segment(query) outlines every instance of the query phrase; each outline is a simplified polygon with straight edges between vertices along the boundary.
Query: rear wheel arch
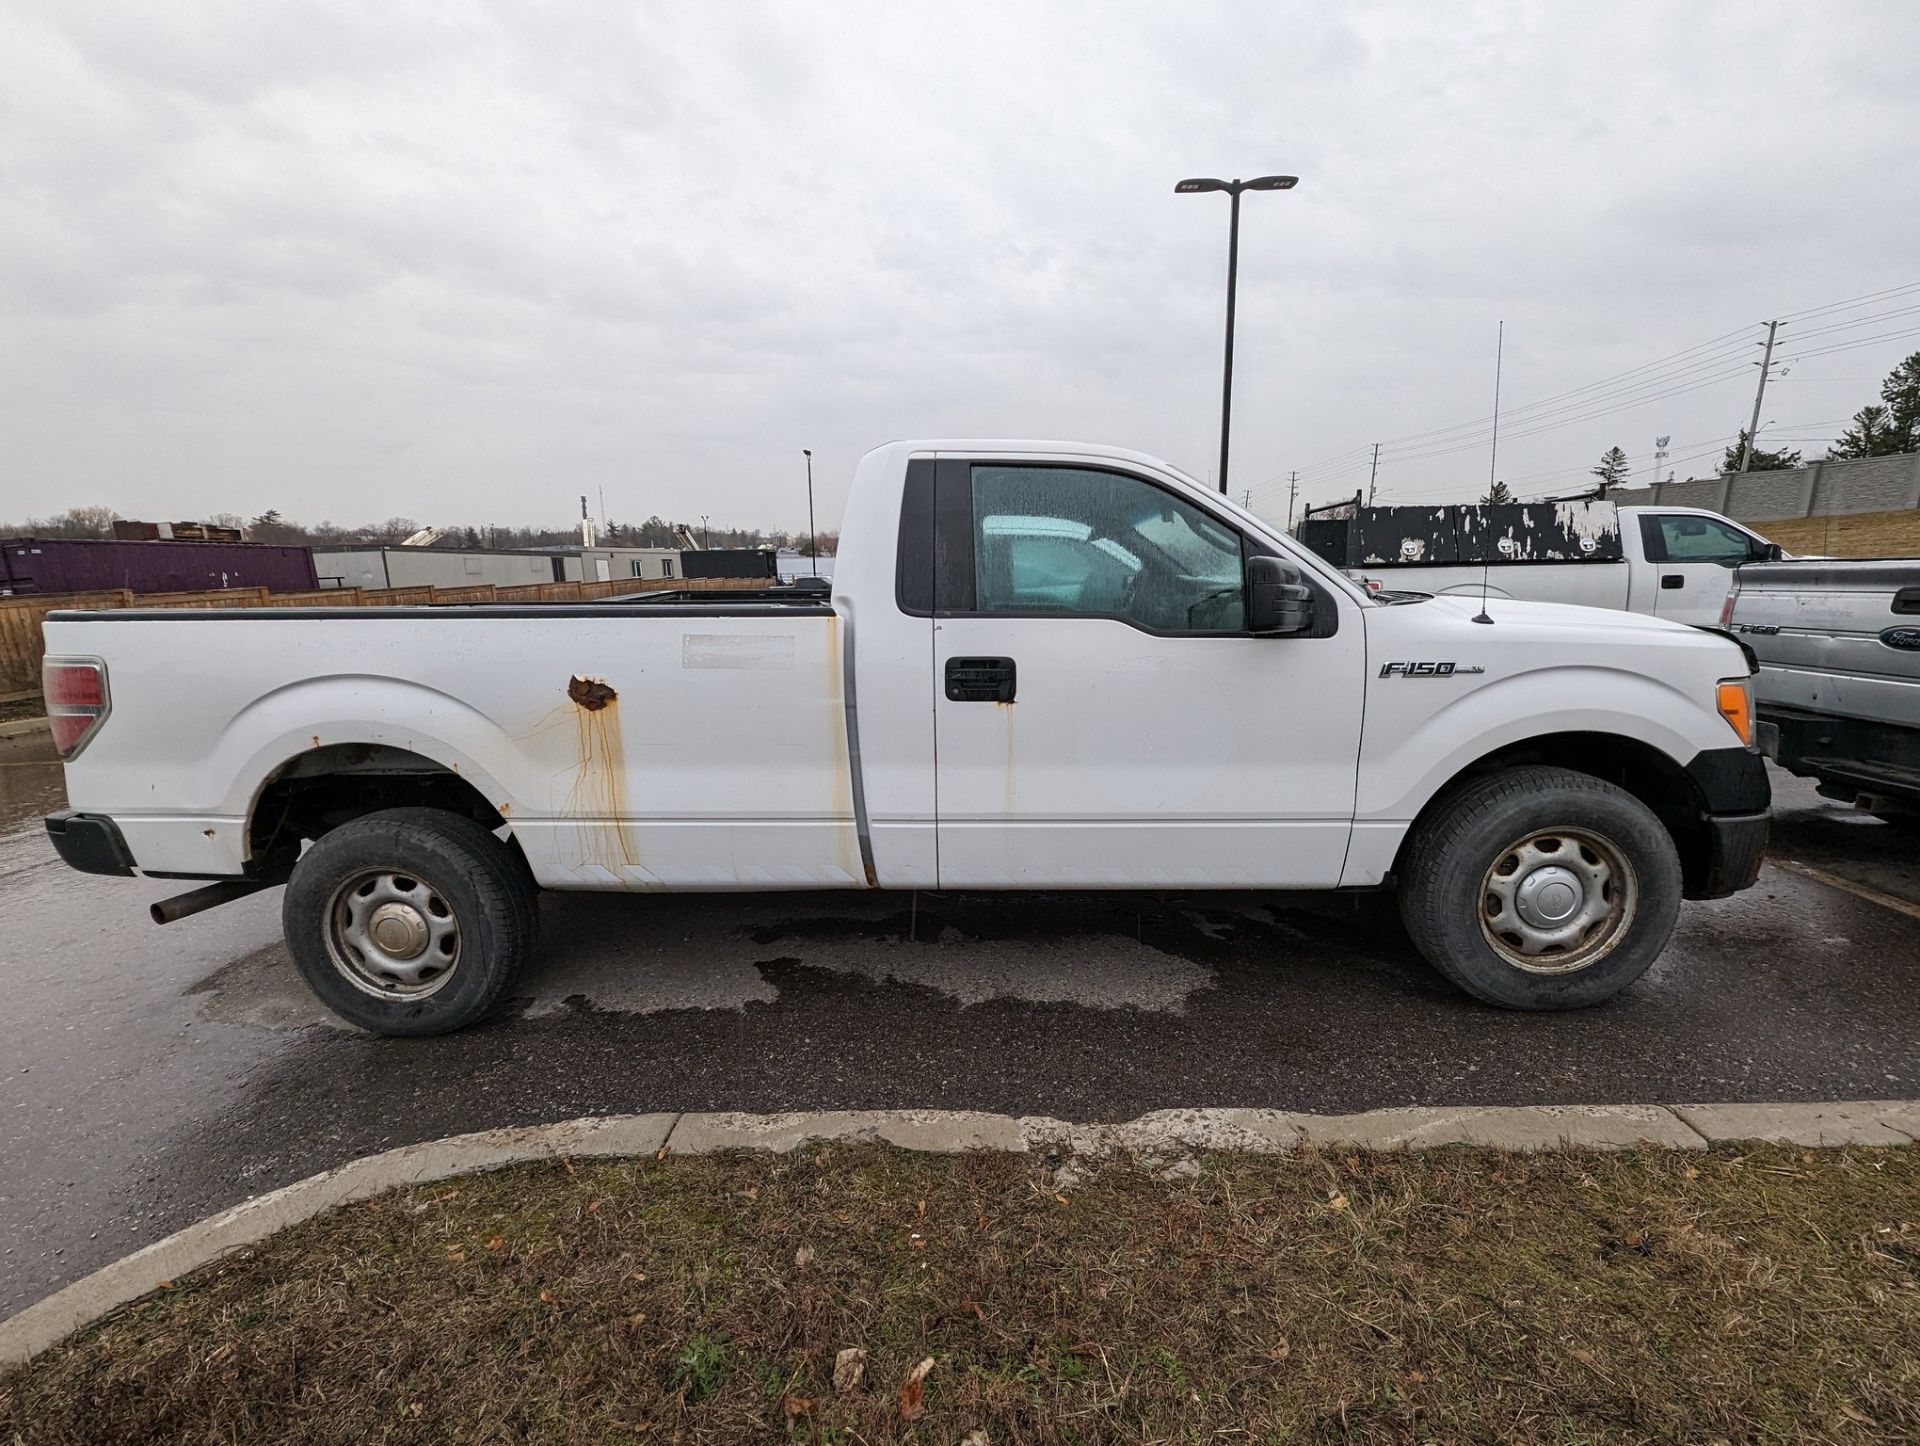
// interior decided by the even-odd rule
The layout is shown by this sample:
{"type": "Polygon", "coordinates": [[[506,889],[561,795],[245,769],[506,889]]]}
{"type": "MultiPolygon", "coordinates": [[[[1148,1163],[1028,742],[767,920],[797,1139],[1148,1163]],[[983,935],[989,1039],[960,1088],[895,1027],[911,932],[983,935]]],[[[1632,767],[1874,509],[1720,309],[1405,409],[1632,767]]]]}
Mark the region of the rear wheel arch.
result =
{"type": "MultiPolygon", "coordinates": [[[[371,743],[337,743],[313,747],[288,759],[264,778],[249,807],[247,831],[249,861],[257,871],[291,863],[304,841],[319,839],[336,827],[369,814],[397,808],[431,809],[471,820],[493,833],[507,826],[507,818],[474,781],[456,767],[411,750],[371,743]]],[[[508,843],[517,857],[522,853],[509,828],[508,843]]]]}

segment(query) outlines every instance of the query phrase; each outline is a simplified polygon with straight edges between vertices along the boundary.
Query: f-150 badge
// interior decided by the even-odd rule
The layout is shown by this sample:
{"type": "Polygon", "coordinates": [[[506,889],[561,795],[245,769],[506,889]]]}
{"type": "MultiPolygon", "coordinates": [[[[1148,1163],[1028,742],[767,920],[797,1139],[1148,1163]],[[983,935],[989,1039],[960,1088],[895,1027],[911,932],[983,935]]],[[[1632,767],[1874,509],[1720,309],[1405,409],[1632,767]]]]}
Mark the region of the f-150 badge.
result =
{"type": "Polygon", "coordinates": [[[1485,667],[1478,665],[1460,665],[1452,661],[1396,661],[1382,664],[1378,677],[1446,677],[1458,675],[1485,673],[1485,667]]]}

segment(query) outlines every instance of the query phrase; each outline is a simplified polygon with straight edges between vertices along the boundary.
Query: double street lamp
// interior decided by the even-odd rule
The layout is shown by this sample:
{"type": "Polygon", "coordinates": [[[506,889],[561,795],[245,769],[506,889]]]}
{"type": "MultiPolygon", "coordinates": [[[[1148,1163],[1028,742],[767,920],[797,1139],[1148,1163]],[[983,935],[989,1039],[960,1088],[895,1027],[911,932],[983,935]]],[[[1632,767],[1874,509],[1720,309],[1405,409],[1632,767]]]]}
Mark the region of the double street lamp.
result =
{"type": "Polygon", "coordinates": [[[1230,181],[1208,178],[1183,179],[1175,187],[1176,194],[1222,191],[1231,196],[1229,255],[1226,303],[1226,322],[1219,476],[1219,491],[1227,493],[1237,270],[1237,251],[1241,192],[1246,191],[1281,191],[1293,189],[1299,181],[1296,176],[1274,175],[1243,181],[1237,178],[1230,181]]]}

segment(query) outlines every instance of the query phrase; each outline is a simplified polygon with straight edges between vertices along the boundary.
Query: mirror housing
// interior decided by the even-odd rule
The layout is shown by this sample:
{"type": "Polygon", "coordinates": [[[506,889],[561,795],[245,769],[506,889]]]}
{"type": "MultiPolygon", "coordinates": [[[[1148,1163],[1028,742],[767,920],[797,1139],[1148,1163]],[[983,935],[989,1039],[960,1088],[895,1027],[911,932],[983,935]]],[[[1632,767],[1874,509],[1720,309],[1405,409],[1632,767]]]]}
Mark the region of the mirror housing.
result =
{"type": "Polygon", "coordinates": [[[1768,542],[1762,547],[1762,560],[1771,562],[1784,560],[1784,550],[1780,544],[1768,542]]]}
{"type": "Polygon", "coordinates": [[[1245,566],[1245,598],[1247,626],[1250,632],[1268,635],[1297,634],[1309,628],[1313,621],[1313,592],[1303,581],[1297,568],[1277,557],[1257,555],[1247,559],[1245,566]]]}

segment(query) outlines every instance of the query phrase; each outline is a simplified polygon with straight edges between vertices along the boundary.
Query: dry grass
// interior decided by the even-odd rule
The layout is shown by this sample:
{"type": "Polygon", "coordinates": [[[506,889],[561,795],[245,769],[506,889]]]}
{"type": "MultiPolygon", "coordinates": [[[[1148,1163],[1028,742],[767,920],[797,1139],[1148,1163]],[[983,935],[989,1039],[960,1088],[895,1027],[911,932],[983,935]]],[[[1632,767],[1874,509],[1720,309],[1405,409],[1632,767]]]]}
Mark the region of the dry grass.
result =
{"type": "Polygon", "coordinates": [[[0,1382],[0,1442],[59,1441],[958,1441],[981,1429],[992,1442],[1239,1439],[1464,1440],[1911,1440],[1920,1435],[1920,1149],[1520,1155],[1459,1148],[1415,1155],[1210,1159],[1197,1179],[1166,1181],[1135,1167],[1110,1167],[1064,1189],[1039,1161],[997,1155],[945,1158],[869,1149],[517,1169],[380,1199],[309,1223],[139,1304],[0,1382]],[[862,1385],[835,1390],[835,1353],[856,1346],[869,1354],[862,1385]],[[930,1358],[918,1399],[909,1375],[930,1358]]]}

